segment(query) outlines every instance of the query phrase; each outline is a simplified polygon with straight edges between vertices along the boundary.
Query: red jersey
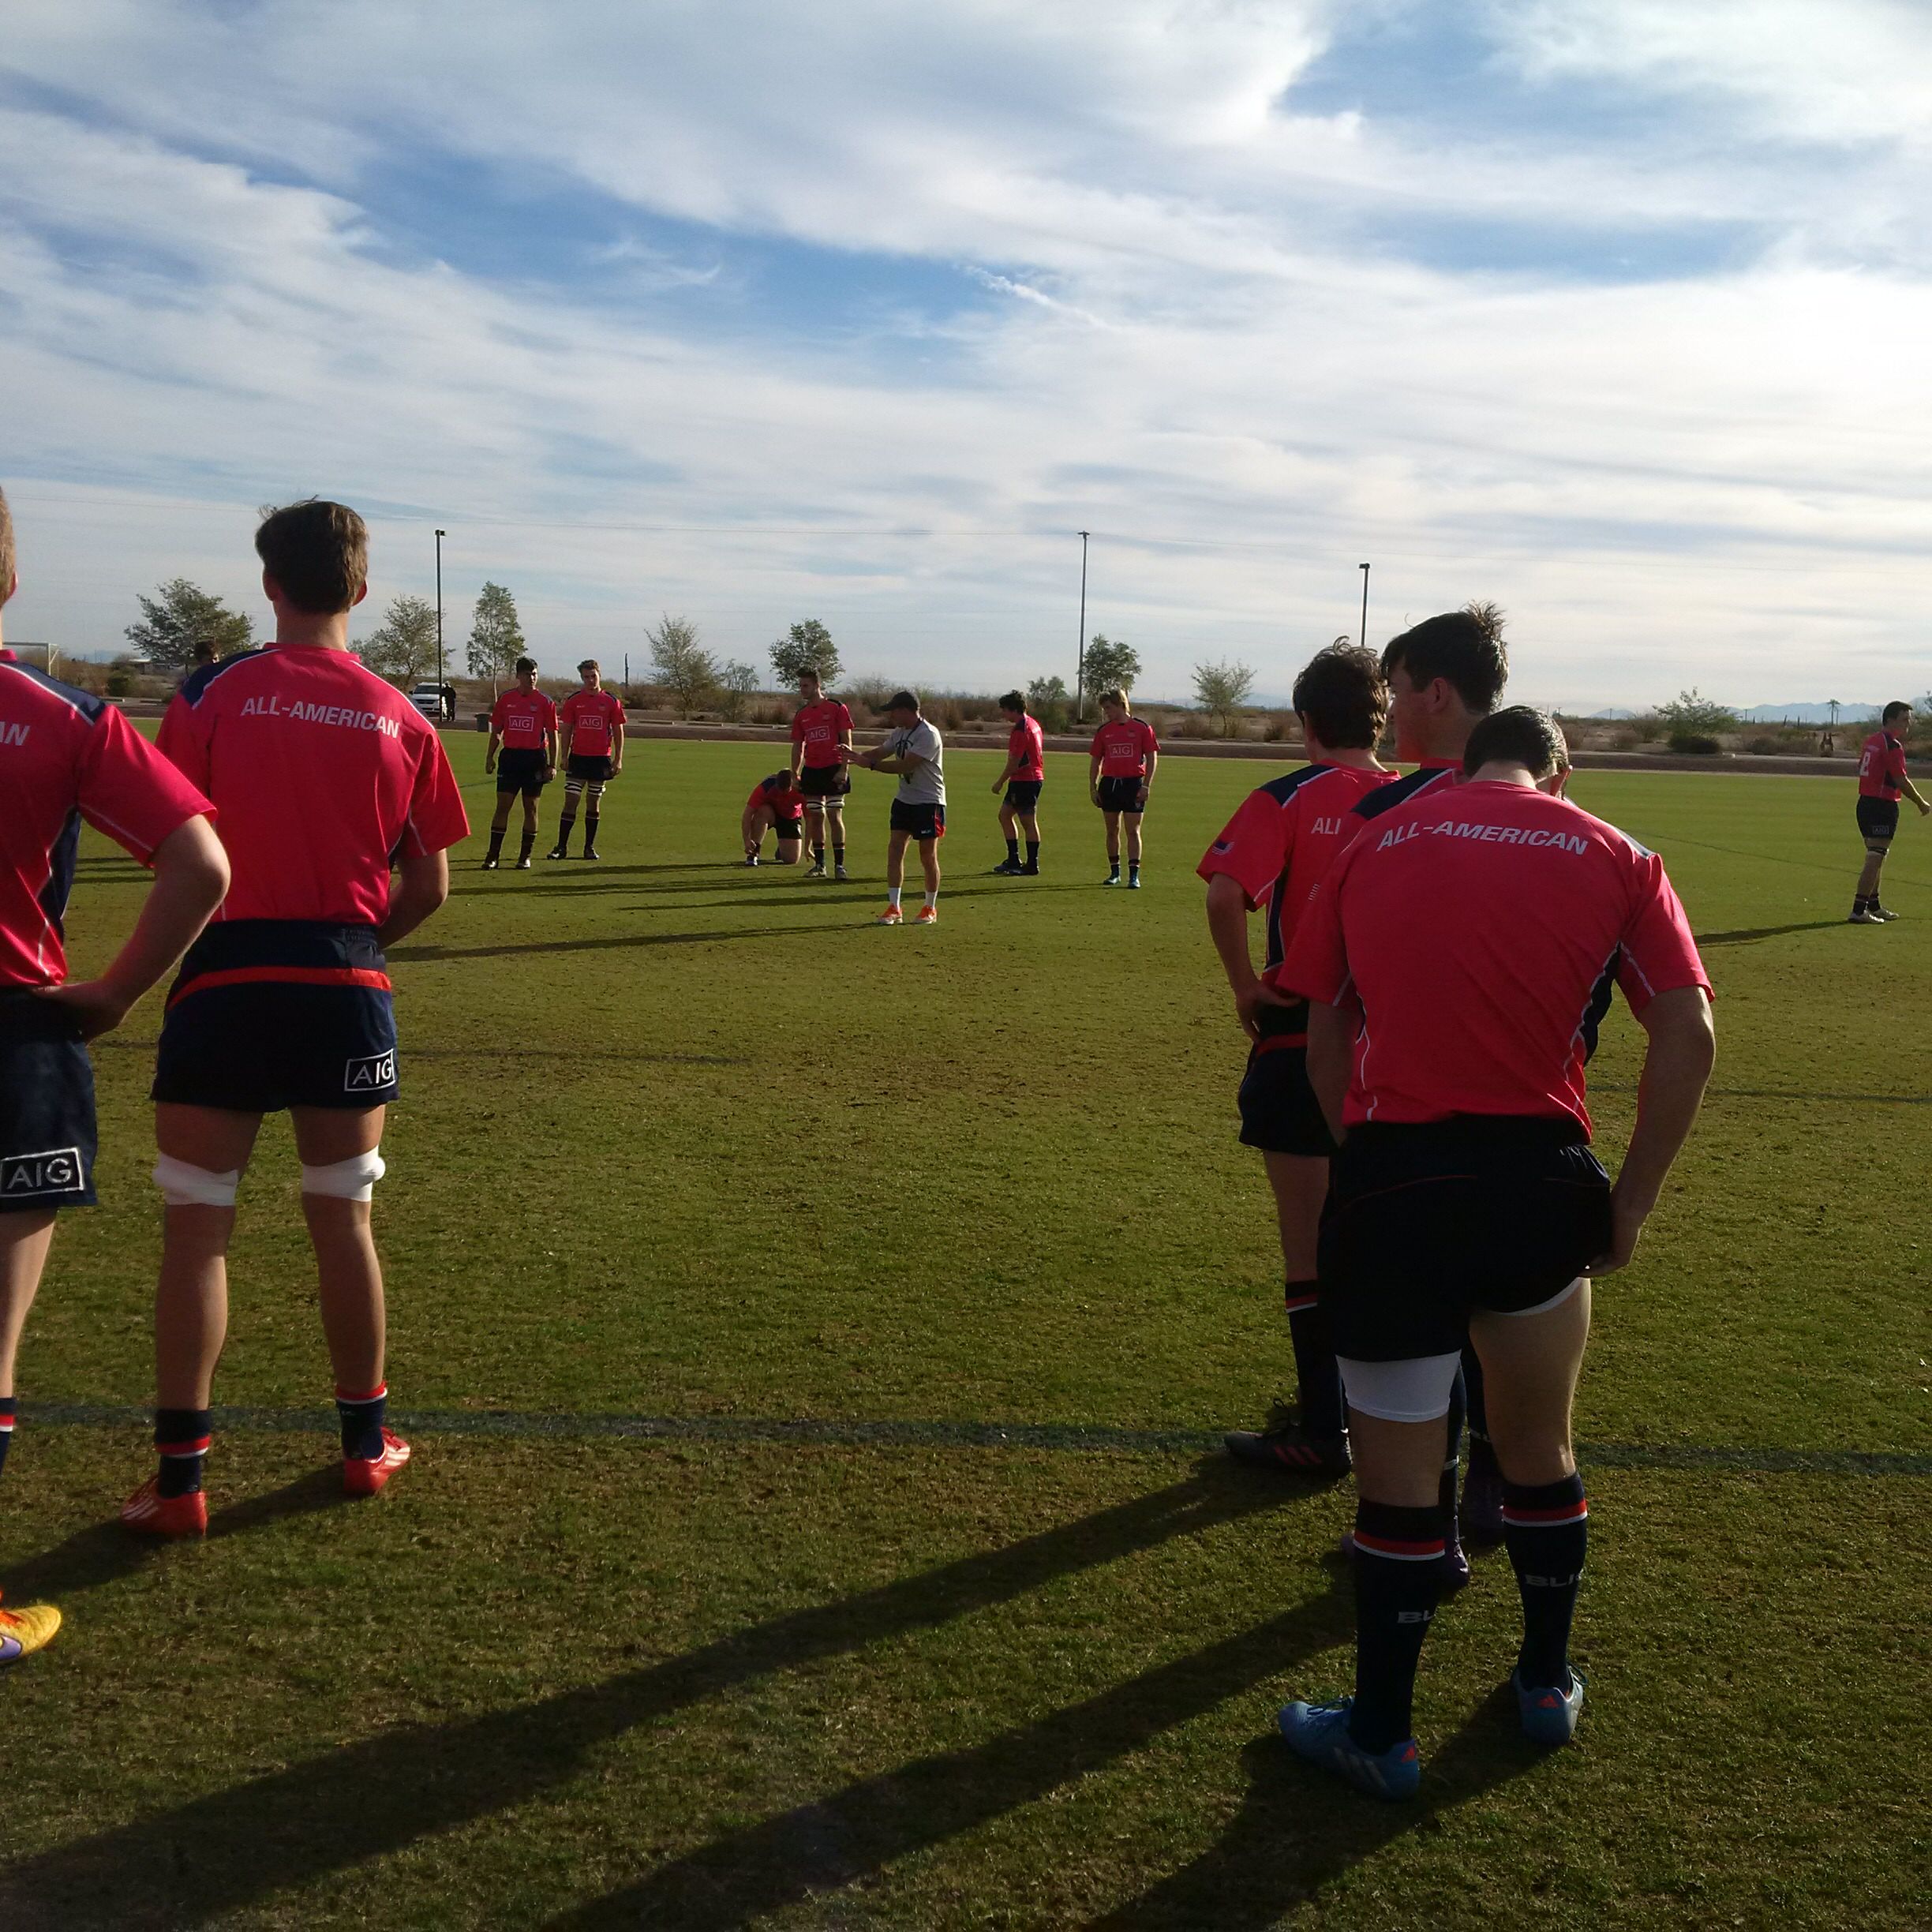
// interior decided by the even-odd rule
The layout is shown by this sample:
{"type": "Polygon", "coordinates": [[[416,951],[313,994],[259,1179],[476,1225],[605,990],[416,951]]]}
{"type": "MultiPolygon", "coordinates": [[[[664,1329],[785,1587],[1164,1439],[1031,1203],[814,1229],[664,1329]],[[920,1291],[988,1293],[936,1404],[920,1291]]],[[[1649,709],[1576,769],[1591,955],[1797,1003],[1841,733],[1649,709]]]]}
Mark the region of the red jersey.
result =
{"type": "Polygon", "coordinates": [[[1010,777],[1020,781],[1043,781],[1043,731],[1038,720],[1030,715],[1023,717],[1009,734],[1009,758],[1014,762],[1010,777]]]}
{"type": "Polygon", "coordinates": [[[1148,754],[1158,750],[1158,741],[1153,728],[1144,721],[1129,717],[1118,722],[1103,722],[1095,734],[1090,747],[1091,755],[1101,759],[1100,776],[1105,777],[1143,776],[1147,773],[1148,754]]]}
{"type": "Polygon", "coordinates": [[[849,708],[835,700],[823,698],[799,707],[790,727],[792,743],[803,746],[803,765],[811,769],[824,769],[843,763],[840,742],[853,730],[849,708]]]}
{"type": "Polygon", "coordinates": [[[434,727],[403,695],[343,650],[276,643],[233,656],[192,674],[165,713],[158,741],[161,751],[219,807],[217,828],[230,861],[234,882],[215,920],[266,919],[379,926],[388,913],[391,858],[436,852],[460,842],[470,829],[453,775],[434,727]]]}
{"type": "Polygon", "coordinates": [[[1433,1121],[1461,1114],[1572,1117],[1588,1132],[1584,1068],[1613,985],[1619,985],[1637,1015],[1661,991],[1709,985],[1681,906],[1657,856],[1580,809],[1529,788],[1489,781],[1438,789],[1368,824],[1311,898],[1283,970],[1284,983],[1310,999],[1337,1005],[1352,992],[1363,1009],[1344,1123],[1433,1121]]]}
{"type": "Polygon", "coordinates": [[[540,691],[526,691],[517,685],[499,695],[490,714],[491,726],[498,734],[504,750],[544,750],[547,735],[558,731],[558,713],[551,699],[540,691]]]}
{"type": "MultiPolygon", "coordinates": [[[[1204,880],[1226,874],[1241,883],[1249,908],[1267,906],[1264,983],[1279,990],[1281,967],[1304,905],[1353,834],[1349,814],[1364,796],[1395,781],[1395,773],[1317,763],[1286,774],[1252,792],[1196,867],[1204,880]]],[[[1295,1024],[1269,1038],[1294,1046],[1305,1043],[1305,1011],[1295,1024]]]]}
{"type": "Polygon", "coordinates": [[[80,822],[84,819],[146,864],[160,844],[190,818],[213,813],[213,807],[114,706],[30,668],[0,649],[0,986],[38,988],[59,985],[66,975],[62,919],[73,882],[80,822]]]}
{"type": "Polygon", "coordinates": [[[594,691],[582,688],[572,693],[560,707],[561,724],[570,731],[569,752],[570,756],[604,757],[613,755],[615,736],[626,721],[621,701],[601,686],[594,691]]]}
{"type": "Polygon", "coordinates": [[[1906,754],[1903,742],[1883,730],[1870,736],[1863,747],[1859,769],[1859,795],[1894,802],[1902,796],[1901,786],[1906,777],[1906,754]]]}
{"type": "Polygon", "coordinates": [[[805,794],[792,787],[790,770],[772,773],[754,787],[747,800],[747,810],[769,808],[778,819],[787,819],[801,816],[806,803],[805,794]]]}

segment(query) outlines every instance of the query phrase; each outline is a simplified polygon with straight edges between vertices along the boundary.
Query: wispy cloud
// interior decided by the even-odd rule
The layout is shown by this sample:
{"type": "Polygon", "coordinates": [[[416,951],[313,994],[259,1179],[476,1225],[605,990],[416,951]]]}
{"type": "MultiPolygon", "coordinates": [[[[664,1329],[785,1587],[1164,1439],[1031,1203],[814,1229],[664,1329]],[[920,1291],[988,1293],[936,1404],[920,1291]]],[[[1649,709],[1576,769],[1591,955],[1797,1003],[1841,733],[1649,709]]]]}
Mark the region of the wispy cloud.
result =
{"type": "Polygon", "coordinates": [[[77,0],[9,24],[0,85],[0,334],[9,364],[9,469],[28,566],[13,627],[84,645],[111,642],[145,584],[184,568],[248,597],[248,513],[263,500],[323,488],[376,507],[380,592],[422,586],[429,519],[451,529],[451,582],[507,577],[556,662],[590,639],[613,651],[661,608],[685,608],[739,655],[812,610],[879,668],[999,683],[1071,654],[1073,530],[1094,529],[1096,621],[1133,636],[1168,691],[1200,656],[1249,656],[1271,682],[1349,618],[1361,558],[1373,557],[1380,627],[1481,593],[1514,610],[1522,680],[1544,697],[1638,700],[1692,680],[1746,699],[1807,690],[1844,651],[1904,687],[1915,676],[1932,248],[1919,196],[1932,39],[1918,13],[1875,0],[1681,9],[1651,0],[1530,6],[1137,3],[1022,9],[1001,0],[799,10],[721,0],[706,8],[189,5],[185,0],[77,0]]]}

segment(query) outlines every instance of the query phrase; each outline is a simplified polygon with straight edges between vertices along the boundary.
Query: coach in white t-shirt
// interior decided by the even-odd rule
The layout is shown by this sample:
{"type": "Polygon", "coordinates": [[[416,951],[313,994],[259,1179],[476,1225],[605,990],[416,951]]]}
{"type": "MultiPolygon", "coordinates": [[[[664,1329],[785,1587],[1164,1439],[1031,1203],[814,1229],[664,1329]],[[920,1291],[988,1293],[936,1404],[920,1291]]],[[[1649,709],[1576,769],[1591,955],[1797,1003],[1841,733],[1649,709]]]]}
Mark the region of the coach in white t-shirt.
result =
{"type": "Polygon", "coordinates": [[[937,728],[922,716],[917,695],[903,689],[894,695],[886,708],[893,728],[884,744],[868,752],[853,752],[851,763],[899,777],[899,786],[892,806],[887,867],[889,904],[878,920],[886,926],[902,924],[901,897],[906,847],[909,841],[918,841],[925,886],[924,901],[912,923],[928,926],[937,923],[936,904],[941,877],[938,842],[945,834],[945,787],[942,739],[937,728]]]}

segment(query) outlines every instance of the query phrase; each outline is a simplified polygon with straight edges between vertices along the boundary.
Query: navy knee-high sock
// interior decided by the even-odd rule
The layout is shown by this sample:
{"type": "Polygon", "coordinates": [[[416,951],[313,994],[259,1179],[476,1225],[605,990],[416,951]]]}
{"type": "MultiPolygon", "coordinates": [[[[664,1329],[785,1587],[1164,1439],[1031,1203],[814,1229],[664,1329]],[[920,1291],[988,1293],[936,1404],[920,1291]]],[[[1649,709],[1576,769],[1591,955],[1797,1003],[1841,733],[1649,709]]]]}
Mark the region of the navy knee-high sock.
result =
{"type": "Polygon", "coordinates": [[[1297,1367],[1299,1405],[1303,1426],[1310,1435],[1331,1436],[1342,1434],[1346,1428],[1342,1384],[1335,1353],[1329,1315],[1319,1302],[1315,1281],[1289,1281],[1285,1286],[1284,1302],[1297,1367]]]}
{"type": "Polygon", "coordinates": [[[208,1410],[191,1410],[157,1407],[155,1411],[155,1444],[159,1454],[158,1494],[167,1499],[200,1490],[203,1485],[204,1466],[211,1441],[211,1413],[208,1410]]]}
{"type": "Polygon", "coordinates": [[[1504,1538],[1518,1583],[1524,1615],[1524,1639],[1518,1664],[1522,1682],[1527,1687],[1568,1689],[1571,1682],[1567,1659],[1568,1642],[1586,1553],[1588,1508],[1582,1477],[1575,1473],[1559,1481],[1533,1487],[1505,1483],[1503,1511],[1504,1538]]]}
{"type": "Polygon", "coordinates": [[[0,1472],[3,1472],[7,1453],[17,1423],[17,1398],[10,1395],[0,1398],[0,1472]]]}
{"type": "Polygon", "coordinates": [[[1406,1507],[1359,1500],[1354,1532],[1357,1640],[1355,1699],[1349,1728],[1352,1739],[1366,1751],[1379,1754],[1413,1735],[1412,1693],[1421,1648],[1442,1592],[1445,1526],[1440,1507],[1406,1507]]]}

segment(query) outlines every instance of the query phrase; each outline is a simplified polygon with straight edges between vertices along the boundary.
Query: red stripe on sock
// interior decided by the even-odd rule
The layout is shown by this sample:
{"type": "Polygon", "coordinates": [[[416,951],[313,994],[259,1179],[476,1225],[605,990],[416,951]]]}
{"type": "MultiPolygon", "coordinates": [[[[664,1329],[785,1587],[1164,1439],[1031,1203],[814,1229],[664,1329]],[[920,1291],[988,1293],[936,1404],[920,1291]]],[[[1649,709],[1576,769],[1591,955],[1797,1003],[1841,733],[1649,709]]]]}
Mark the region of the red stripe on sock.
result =
{"type": "Polygon", "coordinates": [[[164,1457],[180,1458],[206,1453],[211,1446],[212,1436],[204,1436],[196,1440],[177,1443],[157,1444],[158,1452],[164,1457]]]}
{"type": "Polygon", "coordinates": [[[1356,1547],[1376,1555],[1407,1559],[1440,1557],[1446,1552],[1446,1541],[1442,1538],[1425,1541],[1403,1541],[1380,1537],[1357,1529],[1354,1533],[1356,1547]]]}
{"type": "Polygon", "coordinates": [[[1505,1506],[1502,1512],[1503,1522],[1524,1527],[1556,1526],[1586,1519],[1588,1515],[1587,1501],[1579,1501],[1573,1505],[1565,1505],[1557,1509],[1542,1511],[1523,1511],[1505,1506]]]}
{"type": "Polygon", "coordinates": [[[335,1390],[335,1399],[339,1402],[366,1402],[387,1396],[386,1382],[369,1391],[360,1393],[346,1391],[339,1387],[335,1390]]]}

